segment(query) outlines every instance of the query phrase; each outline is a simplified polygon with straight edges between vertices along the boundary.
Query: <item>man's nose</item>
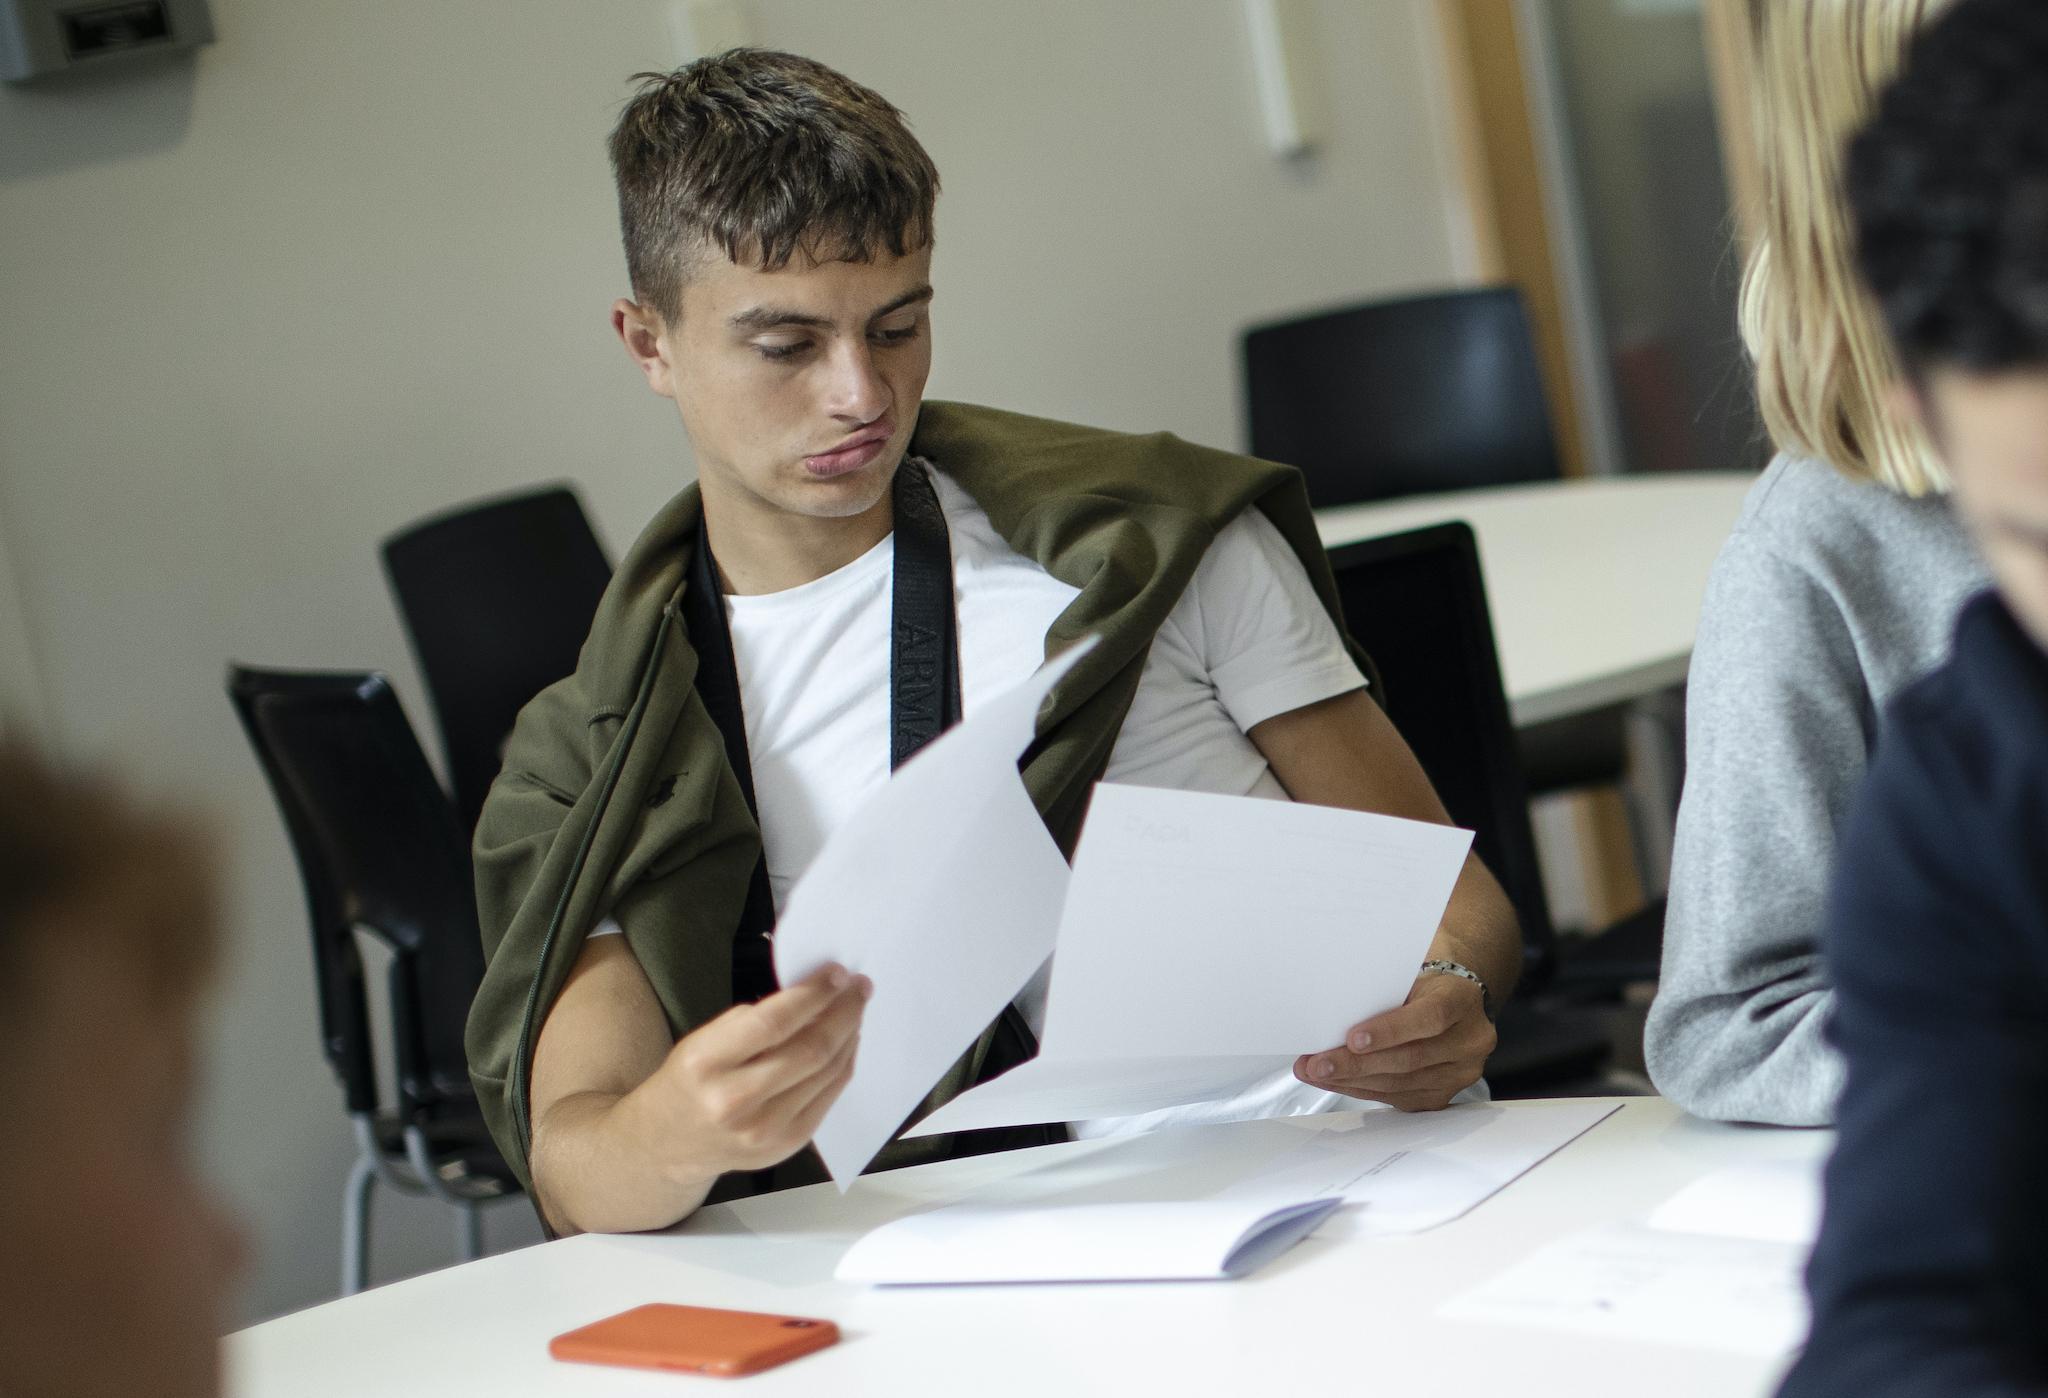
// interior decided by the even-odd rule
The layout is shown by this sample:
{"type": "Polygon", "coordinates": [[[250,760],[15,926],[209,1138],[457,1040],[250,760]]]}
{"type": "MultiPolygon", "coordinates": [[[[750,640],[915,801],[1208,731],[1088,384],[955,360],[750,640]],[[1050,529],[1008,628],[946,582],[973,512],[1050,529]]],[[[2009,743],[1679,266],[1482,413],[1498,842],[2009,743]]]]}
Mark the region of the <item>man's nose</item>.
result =
{"type": "Polygon", "coordinates": [[[857,425],[871,422],[883,415],[890,406],[891,392],[879,369],[873,349],[864,340],[841,347],[831,358],[828,410],[836,417],[857,425]]]}

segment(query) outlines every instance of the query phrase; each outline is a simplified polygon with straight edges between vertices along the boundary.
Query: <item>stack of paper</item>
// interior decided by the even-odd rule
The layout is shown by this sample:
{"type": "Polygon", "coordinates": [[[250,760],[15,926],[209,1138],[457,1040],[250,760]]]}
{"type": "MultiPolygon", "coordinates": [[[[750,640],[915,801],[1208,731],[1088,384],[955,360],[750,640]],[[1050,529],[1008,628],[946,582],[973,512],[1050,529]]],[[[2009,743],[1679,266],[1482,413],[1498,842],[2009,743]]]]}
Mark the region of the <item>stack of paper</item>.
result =
{"type": "Polygon", "coordinates": [[[1118,1116],[1226,1097],[1306,1053],[1337,1045],[1352,1024],[1403,1003],[1471,844],[1470,832],[1389,817],[1275,801],[1107,786],[1097,789],[1072,876],[1034,809],[1017,772],[1040,706],[1084,644],[925,748],[841,826],[792,890],[775,938],[776,970],[785,985],[834,960],[874,981],[854,1074],[814,1136],[823,1160],[844,1189],[873,1158],[945,1072],[1059,948],[1053,968],[1042,1055],[1021,1069],[961,1097],[921,1124],[920,1133],[1118,1116]]]}
{"type": "Polygon", "coordinates": [[[847,1254],[837,1273],[841,1280],[902,1284],[1224,1278],[1243,1275],[1305,1235],[1341,1204],[1347,1231],[1371,1235],[1421,1231],[1468,1211],[1615,1111],[1612,1102],[1562,1101],[1505,1105],[1473,1104],[1431,1114],[1407,1115],[1385,1109],[1222,1124],[1058,1149],[1027,1174],[985,1185],[967,1202],[898,1220],[871,1232],[847,1254]]]}
{"type": "Polygon", "coordinates": [[[917,1134],[1129,1115],[1226,1097],[1290,1065],[1302,1053],[1340,1044],[1351,1025],[1403,1003],[1430,944],[1472,840],[1468,831],[1368,813],[1255,799],[1107,785],[1098,788],[1076,858],[1058,935],[1040,1057],[942,1107],[913,1130],[917,1134]]]}

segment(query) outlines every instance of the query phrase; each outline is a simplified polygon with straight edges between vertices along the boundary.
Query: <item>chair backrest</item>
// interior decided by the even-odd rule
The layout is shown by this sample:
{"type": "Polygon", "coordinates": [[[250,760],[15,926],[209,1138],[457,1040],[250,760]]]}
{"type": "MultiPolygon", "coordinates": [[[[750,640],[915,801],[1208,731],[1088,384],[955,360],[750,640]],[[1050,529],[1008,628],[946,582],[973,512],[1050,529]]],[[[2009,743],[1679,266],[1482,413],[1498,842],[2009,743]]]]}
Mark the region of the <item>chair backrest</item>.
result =
{"type": "Polygon", "coordinates": [[[1325,506],[1414,494],[1554,478],[1561,473],[1532,334],[1520,293],[1512,286],[1462,291],[1349,308],[1253,328],[1242,339],[1251,453],[1303,469],[1313,504],[1325,506]]]}
{"type": "Polygon", "coordinates": [[[1329,554],[1348,627],[1373,658],[1384,680],[1383,704],[1420,762],[1456,824],[1475,830],[1475,851],[1502,884],[1522,923],[1526,983],[1537,983],[1553,969],[1556,939],[1541,878],[1523,774],[1500,671],[1476,542],[1468,525],[1452,523],[1340,546],[1329,554]]]}
{"type": "Polygon", "coordinates": [[[386,540],[382,548],[383,565],[430,695],[463,828],[472,831],[486,792],[500,769],[503,744],[520,709],[546,686],[571,673],[612,570],[573,490],[553,487],[457,510],[416,524],[386,540]]]}
{"type": "Polygon", "coordinates": [[[358,927],[379,938],[393,953],[388,984],[400,1109],[408,1121],[472,1114],[476,1111],[463,1043],[464,1022],[482,975],[483,963],[466,838],[385,677],[375,673],[269,671],[231,665],[226,686],[279,805],[305,885],[321,1009],[323,1048],[342,1081],[351,1113],[376,1109],[376,1095],[362,972],[354,934],[358,927]]]}

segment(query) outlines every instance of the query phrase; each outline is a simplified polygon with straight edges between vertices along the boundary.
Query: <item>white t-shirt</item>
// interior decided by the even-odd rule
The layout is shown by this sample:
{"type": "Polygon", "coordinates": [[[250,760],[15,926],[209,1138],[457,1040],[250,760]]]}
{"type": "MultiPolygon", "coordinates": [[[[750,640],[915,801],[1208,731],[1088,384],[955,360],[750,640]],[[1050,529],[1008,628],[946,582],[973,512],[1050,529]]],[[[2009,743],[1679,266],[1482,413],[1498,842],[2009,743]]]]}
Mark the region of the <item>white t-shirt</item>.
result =
{"type": "MultiPolygon", "coordinates": [[[[1104,780],[1153,787],[1288,799],[1247,732],[1265,720],[1365,685],[1292,549],[1262,513],[1253,508],[1221,531],[1153,642],[1133,703],[1111,753],[1104,780]]],[[[893,535],[854,561],[813,582],[773,594],[726,597],[770,883],[777,908],[829,836],[889,774],[893,535]]],[[[930,473],[951,535],[963,713],[1019,683],[1043,664],[1046,631],[1079,592],[1009,547],[971,496],[936,468],[930,473]]],[[[1230,1100],[1077,1127],[1077,1135],[1103,1135],[1167,1124],[1300,1114],[1362,1105],[1282,1074],[1230,1100]]],[[[1042,971],[1016,1001],[1034,1032],[1042,1031],[1047,973],[1042,971]]]]}

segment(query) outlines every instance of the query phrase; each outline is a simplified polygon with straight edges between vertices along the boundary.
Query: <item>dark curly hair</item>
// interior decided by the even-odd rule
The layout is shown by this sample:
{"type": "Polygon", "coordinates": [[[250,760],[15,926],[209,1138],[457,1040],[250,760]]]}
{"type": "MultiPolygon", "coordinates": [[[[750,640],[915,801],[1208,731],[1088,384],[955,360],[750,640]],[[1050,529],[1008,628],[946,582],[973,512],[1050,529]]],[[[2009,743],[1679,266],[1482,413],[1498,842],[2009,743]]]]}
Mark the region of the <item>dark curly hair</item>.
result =
{"type": "Polygon", "coordinates": [[[688,259],[709,250],[766,270],[778,270],[799,253],[822,260],[866,261],[884,249],[896,257],[930,245],[940,176],[897,109],[878,94],[815,60],[776,51],[736,48],[667,73],[643,73],[610,138],[629,273],[636,295],[670,321],[676,317],[688,259]]]}
{"type": "Polygon", "coordinates": [[[1847,190],[1858,231],[1858,261],[1909,372],[1920,374],[1939,364],[1981,373],[2048,363],[2048,0],[1963,0],[1921,35],[1871,121],[1853,142],[1847,166],[1847,190]]]}

